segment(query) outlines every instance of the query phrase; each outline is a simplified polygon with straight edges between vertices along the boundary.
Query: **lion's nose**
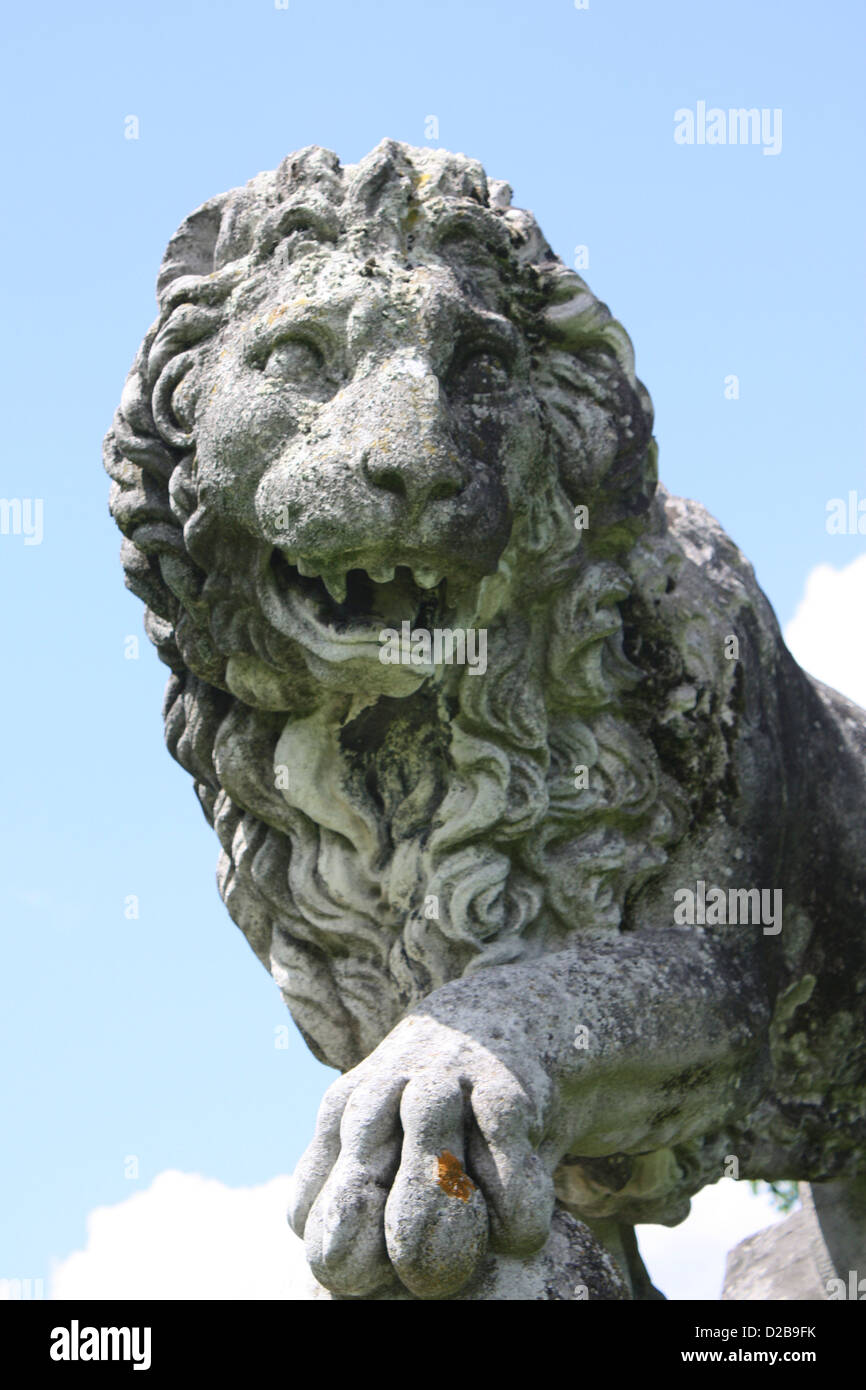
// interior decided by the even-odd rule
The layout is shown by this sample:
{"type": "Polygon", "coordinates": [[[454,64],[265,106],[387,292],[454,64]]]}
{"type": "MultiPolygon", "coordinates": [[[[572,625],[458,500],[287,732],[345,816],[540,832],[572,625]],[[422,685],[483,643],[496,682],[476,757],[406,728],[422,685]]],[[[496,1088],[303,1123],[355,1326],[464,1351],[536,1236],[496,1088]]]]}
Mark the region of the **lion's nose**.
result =
{"type": "Polygon", "coordinates": [[[466,486],[466,475],[455,455],[422,443],[419,447],[385,451],[375,448],[365,450],[361,457],[361,471],[368,485],[376,491],[390,494],[404,502],[413,513],[418,513],[432,503],[457,497],[466,486]]]}

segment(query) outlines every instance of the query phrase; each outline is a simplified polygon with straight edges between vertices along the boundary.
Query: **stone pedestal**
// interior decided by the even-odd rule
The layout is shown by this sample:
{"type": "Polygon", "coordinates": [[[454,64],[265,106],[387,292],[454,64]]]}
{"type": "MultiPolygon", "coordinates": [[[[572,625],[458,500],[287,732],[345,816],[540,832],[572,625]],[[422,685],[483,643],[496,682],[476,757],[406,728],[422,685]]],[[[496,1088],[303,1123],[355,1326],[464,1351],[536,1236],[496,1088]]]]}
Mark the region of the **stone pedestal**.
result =
{"type": "Polygon", "coordinates": [[[833,1294],[837,1273],[818,1220],[809,1185],[800,1184],[802,1208],[778,1223],[740,1242],[728,1254],[722,1299],[737,1301],[825,1301],[833,1294]]]}

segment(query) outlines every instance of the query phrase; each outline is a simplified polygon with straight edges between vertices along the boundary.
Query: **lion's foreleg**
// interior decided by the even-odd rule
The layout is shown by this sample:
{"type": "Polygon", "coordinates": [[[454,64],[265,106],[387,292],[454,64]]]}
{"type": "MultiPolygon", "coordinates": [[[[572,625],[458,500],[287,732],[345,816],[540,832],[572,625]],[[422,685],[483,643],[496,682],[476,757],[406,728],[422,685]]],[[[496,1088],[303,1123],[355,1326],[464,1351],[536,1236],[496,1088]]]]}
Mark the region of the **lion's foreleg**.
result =
{"type": "Polygon", "coordinates": [[[691,930],[672,927],[587,942],[528,964],[485,969],[438,990],[415,1011],[469,1031],[524,1079],[532,1095],[547,1094],[548,1112],[539,1150],[552,1164],[570,1152],[590,1157],[649,1150],[681,1142],[743,1116],[760,1096],[767,1079],[766,1039],[769,1010],[758,981],[745,958],[691,930]]]}
{"type": "Polygon", "coordinates": [[[315,1138],[297,1168],[290,1216],[319,1282],[337,1294],[365,1298],[397,1278],[418,1298],[453,1297],[483,1269],[487,1251],[522,1260],[543,1248],[555,1207],[554,1173],[565,1153],[590,1156],[644,1152],[708,1131],[747,1109],[761,1091],[767,1011],[743,963],[696,934],[673,928],[590,941],[529,963],[481,969],[434,991],[399,1023],[372,1054],[332,1086],[324,1100],[315,1138]]]}

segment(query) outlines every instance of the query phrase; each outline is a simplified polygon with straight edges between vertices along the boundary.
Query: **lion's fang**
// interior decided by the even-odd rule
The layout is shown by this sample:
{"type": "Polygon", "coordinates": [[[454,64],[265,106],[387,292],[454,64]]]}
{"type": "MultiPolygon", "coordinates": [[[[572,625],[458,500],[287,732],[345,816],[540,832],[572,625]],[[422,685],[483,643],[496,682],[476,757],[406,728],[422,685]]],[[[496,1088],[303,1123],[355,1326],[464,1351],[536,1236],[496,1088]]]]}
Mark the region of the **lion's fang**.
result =
{"type": "Polygon", "coordinates": [[[441,573],[431,570],[420,568],[415,568],[413,572],[415,580],[420,587],[426,589],[432,589],[438,586],[442,577],[441,573]]]}
{"type": "Polygon", "coordinates": [[[347,580],[345,572],[333,571],[321,574],[321,579],[332,599],[338,604],[342,604],[346,600],[347,586],[347,580]]]}

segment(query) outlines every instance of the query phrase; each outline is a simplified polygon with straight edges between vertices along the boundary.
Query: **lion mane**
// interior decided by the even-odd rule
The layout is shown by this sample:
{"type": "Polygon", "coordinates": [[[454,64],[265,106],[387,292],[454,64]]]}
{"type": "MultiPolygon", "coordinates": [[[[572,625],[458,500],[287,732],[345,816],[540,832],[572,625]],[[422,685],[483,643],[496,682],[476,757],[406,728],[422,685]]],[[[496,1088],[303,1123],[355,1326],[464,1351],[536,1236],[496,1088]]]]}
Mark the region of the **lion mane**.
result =
{"type": "Polygon", "coordinates": [[[341,1070],[364,1058],[414,1003],[445,982],[490,964],[523,960],[566,945],[575,934],[629,930],[629,902],[661,867],[695,811],[694,799],[659,756],[652,712],[680,677],[673,667],[665,676],[644,609],[633,601],[635,559],[652,516],[657,474],[651,402],[635,374],[629,337],[578,276],[555,257],[530,213],[510,207],[510,190],[467,157],[386,141],[356,166],[342,167],[334,154],[313,146],[190,214],[170,241],[158,278],[159,313],[136,357],[104,448],[127,585],[146,604],[145,629],[171,671],[164,707],[167,747],[189,774],[222,846],[217,883],[228,910],[274,978],[311,1050],[341,1070]],[[488,632],[488,668],[483,680],[457,669],[438,670],[407,697],[372,697],[339,725],[298,647],[270,623],[256,589],[261,546],[230,544],[197,476],[195,418],[184,388],[223,325],[273,280],[286,240],[310,224],[324,243],[387,275],[390,264],[447,264],[469,295],[484,276],[531,353],[531,384],[544,424],[543,483],[517,511],[497,571],[479,584],[475,618],[488,632]],[[313,744],[321,818],[307,797],[279,791],[274,770],[313,744]],[[288,695],[269,701],[246,673],[268,672],[288,695]],[[588,526],[575,525],[578,506],[587,508],[588,526]]]}

